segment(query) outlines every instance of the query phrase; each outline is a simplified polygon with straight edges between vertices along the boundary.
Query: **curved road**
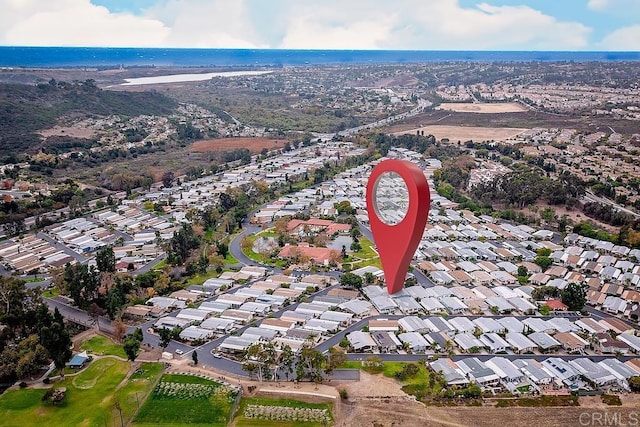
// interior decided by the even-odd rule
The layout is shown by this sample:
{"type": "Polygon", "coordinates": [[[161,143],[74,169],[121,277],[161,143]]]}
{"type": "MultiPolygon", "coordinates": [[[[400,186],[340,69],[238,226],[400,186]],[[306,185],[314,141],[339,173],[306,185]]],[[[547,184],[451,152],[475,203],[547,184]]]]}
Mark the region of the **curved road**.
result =
{"type": "MultiPolygon", "coordinates": [[[[383,353],[379,354],[365,353],[347,353],[348,360],[360,361],[374,355],[385,361],[400,361],[415,362],[424,360],[434,356],[446,356],[456,360],[473,357],[483,360],[498,356],[510,359],[523,358],[530,358],[540,361],[550,357],[556,357],[566,360],[584,357],[597,361],[613,357],[609,355],[527,354],[500,355],[490,354],[462,354],[448,355],[443,353],[409,354],[383,353]]],[[[183,357],[188,358],[193,351],[197,351],[199,362],[203,367],[210,367],[234,376],[247,377],[241,363],[224,357],[215,357],[213,354],[219,345],[228,335],[224,335],[195,348],[191,346],[172,340],[165,350],[173,353],[180,349],[183,353],[183,357]]],[[[332,347],[336,345],[349,333],[361,329],[374,319],[398,319],[406,315],[377,315],[361,319],[316,346],[317,351],[325,353],[332,347]]],[[[79,323],[89,326],[94,326],[95,322],[86,312],[56,299],[44,298],[45,302],[52,308],[57,307],[63,316],[79,323]]],[[[152,320],[136,327],[143,329],[144,343],[154,347],[159,346],[159,335],[149,333],[148,329],[152,327],[156,320],[152,320]]],[[[113,333],[110,319],[100,317],[99,322],[100,330],[113,333]]],[[[597,320],[611,316],[591,307],[586,307],[592,317],[597,320]]],[[[339,370],[335,372],[334,379],[353,379],[353,374],[347,370],[343,371],[339,370]]],[[[277,316],[285,311],[295,309],[297,302],[272,313],[277,316]]],[[[313,296],[326,294],[329,290],[340,285],[333,285],[317,292],[313,296]]],[[[237,330],[233,333],[239,335],[252,325],[247,325],[237,330]]],[[[620,356],[619,360],[626,361],[636,356],[620,356]]],[[[525,318],[533,316],[513,316],[517,318],[525,318]]],[[[481,316],[462,316],[468,318],[483,317],[481,316]]],[[[130,327],[127,332],[132,332],[135,327],[130,327]]],[[[169,315],[175,316],[177,311],[169,315]]],[[[539,316],[538,317],[549,318],[549,316],[539,316]]]]}

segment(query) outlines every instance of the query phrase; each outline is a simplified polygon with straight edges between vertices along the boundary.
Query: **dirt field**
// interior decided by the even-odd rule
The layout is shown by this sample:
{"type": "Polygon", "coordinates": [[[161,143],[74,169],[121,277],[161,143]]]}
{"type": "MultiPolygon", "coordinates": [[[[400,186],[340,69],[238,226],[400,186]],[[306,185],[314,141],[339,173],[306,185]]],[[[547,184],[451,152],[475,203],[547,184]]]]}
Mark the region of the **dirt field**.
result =
{"type": "Polygon", "coordinates": [[[52,136],[65,136],[74,138],[89,139],[97,134],[96,130],[79,127],[67,127],[55,126],[55,127],[48,129],[43,130],[39,132],[45,139],[52,136]]]}
{"type": "Polygon", "coordinates": [[[284,139],[279,140],[263,138],[221,138],[217,139],[203,140],[195,142],[191,145],[190,150],[192,152],[204,152],[223,151],[246,148],[255,153],[260,152],[263,148],[267,148],[269,150],[276,148],[283,148],[286,142],[284,139]]]}
{"type": "Polygon", "coordinates": [[[431,125],[422,127],[396,133],[396,135],[401,134],[414,134],[418,131],[424,131],[425,135],[433,135],[438,139],[448,138],[451,142],[472,140],[475,141],[491,141],[489,140],[499,141],[515,137],[528,129],[520,128],[507,128],[485,127],[457,126],[439,125],[431,125]]]}
{"type": "Polygon", "coordinates": [[[436,109],[458,112],[463,112],[484,114],[503,113],[523,112],[528,111],[525,107],[517,103],[444,103],[439,105],[436,109]]]}

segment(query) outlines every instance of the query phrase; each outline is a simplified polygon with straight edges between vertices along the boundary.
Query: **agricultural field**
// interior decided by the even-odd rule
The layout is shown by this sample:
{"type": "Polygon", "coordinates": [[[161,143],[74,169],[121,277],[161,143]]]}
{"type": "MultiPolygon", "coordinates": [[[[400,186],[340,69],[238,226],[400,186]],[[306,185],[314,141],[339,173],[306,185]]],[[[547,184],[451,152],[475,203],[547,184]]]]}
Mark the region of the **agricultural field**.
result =
{"type": "Polygon", "coordinates": [[[235,426],[240,427],[258,426],[271,427],[320,427],[333,425],[332,410],[331,405],[327,403],[308,403],[296,400],[286,399],[248,398],[242,398],[235,420],[235,426]]]}
{"type": "Polygon", "coordinates": [[[441,103],[436,109],[456,112],[460,112],[484,114],[506,113],[523,112],[528,111],[525,107],[517,103],[441,103]]]}
{"type": "Polygon", "coordinates": [[[448,139],[452,142],[461,141],[463,142],[471,140],[479,142],[484,141],[500,141],[514,138],[528,129],[522,128],[486,127],[466,126],[431,125],[422,127],[396,133],[393,135],[408,134],[416,134],[417,131],[424,132],[425,135],[433,135],[438,139],[448,139]]]}
{"type": "Polygon", "coordinates": [[[265,148],[268,150],[279,148],[283,148],[287,140],[283,139],[278,140],[274,139],[260,138],[220,138],[218,139],[212,139],[196,141],[190,146],[189,150],[192,152],[201,152],[230,151],[232,150],[246,148],[254,153],[258,153],[265,148]]]}
{"type": "Polygon", "coordinates": [[[130,421],[137,410],[139,403],[143,402],[160,375],[163,365],[156,363],[144,363],[125,381],[126,376],[131,368],[131,363],[108,357],[91,362],[87,369],[76,375],[67,377],[63,382],[55,383],[54,388],[66,387],[65,399],[58,405],[43,402],[42,399],[46,392],[46,388],[17,390],[9,390],[0,396],[0,418],[3,427],[56,426],[76,426],[83,425],[90,426],[113,425],[121,419],[126,422],[130,421]]]}
{"type": "Polygon", "coordinates": [[[189,426],[193,427],[204,426],[227,426],[237,393],[237,391],[223,384],[198,376],[178,374],[165,374],[160,380],[153,391],[136,416],[134,422],[134,426],[189,426]]]}

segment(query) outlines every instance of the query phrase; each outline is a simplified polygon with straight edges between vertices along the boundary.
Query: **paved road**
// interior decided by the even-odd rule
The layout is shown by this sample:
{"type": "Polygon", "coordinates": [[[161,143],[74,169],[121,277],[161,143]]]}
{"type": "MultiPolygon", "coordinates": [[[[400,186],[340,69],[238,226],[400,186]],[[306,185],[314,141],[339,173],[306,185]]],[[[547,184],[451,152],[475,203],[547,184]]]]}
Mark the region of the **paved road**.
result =
{"type": "Polygon", "coordinates": [[[636,218],[640,218],[640,214],[622,206],[609,199],[595,195],[593,192],[587,191],[585,195],[583,196],[583,200],[587,202],[594,202],[599,203],[605,205],[609,205],[615,210],[621,211],[627,214],[631,215],[636,218]]]}
{"type": "Polygon", "coordinates": [[[52,279],[48,278],[38,282],[26,282],[25,284],[25,288],[27,289],[31,289],[40,288],[45,289],[49,287],[52,282],[52,279]]]}
{"type": "Polygon", "coordinates": [[[163,254],[153,260],[132,273],[134,276],[146,273],[153,269],[154,268],[161,262],[165,259],[166,259],[166,254],[163,254]]]}
{"type": "MultiPolygon", "coordinates": [[[[503,357],[510,360],[523,359],[533,359],[538,361],[542,361],[550,357],[559,358],[563,360],[571,360],[579,358],[588,358],[596,362],[606,359],[610,359],[615,356],[609,355],[566,355],[548,354],[544,355],[532,354],[459,354],[455,355],[429,354],[382,354],[360,353],[349,353],[347,356],[348,360],[355,361],[362,361],[372,356],[378,356],[382,361],[405,362],[416,362],[429,360],[429,356],[448,357],[455,361],[463,360],[467,358],[477,358],[482,361],[488,360],[494,357],[503,357]]],[[[616,358],[623,362],[635,358],[635,356],[621,356],[616,358]]]]}
{"type": "MultiPolygon", "coordinates": [[[[192,351],[197,351],[199,362],[203,367],[210,367],[236,376],[247,377],[241,363],[224,357],[217,358],[212,354],[217,352],[217,348],[228,335],[224,335],[197,347],[194,347],[172,340],[165,350],[173,353],[177,350],[182,350],[184,358],[191,358],[192,351]]],[[[317,350],[326,353],[332,347],[338,344],[350,332],[362,329],[372,319],[399,319],[405,315],[376,315],[358,321],[316,346],[317,350]]],[[[56,306],[63,316],[79,323],[89,326],[95,325],[93,319],[84,311],[69,305],[59,299],[45,298],[45,301],[52,310],[56,306]]],[[[528,358],[540,361],[550,357],[557,357],[566,360],[582,357],[587,357],[595,361],[611,358],[611,355],[560,355],[556,354],[542,355],[535,354],[511,355],[498,355],[509,359],[528,358]]],[[[435,354],[375,354],[385,361],[422,361],[435,354]]],[[[159,335],[149,333],[148,329],[156,322],[152,320],[137,326],[143,330],[144,343],[155,347],[159,346],[159,335]]],[[[459,354],[450,356],[454,360],[475,357],[483,361],[497,356],[493,354],[459,354]]],[[[354,380],[356,374],[348,370],[339,370],[332,377],[337,380],[354,380]]],[[[114,333],[110,319],[100,317],[99,321],[100,329],[106,332],[114,333]]],[[[586,307],[593,318],[597,320],[611,316],[596,309],[586,307]]],[[[370,353],[348,353],[348,360],[363,360],[373,355],[370,353]]],[[[299,303],[295,303],[272,313],[276,317],[288,310],[294,310],[299,303]]],[[[321,290],[312,296],[324,295],[339,284],[321,290]]],[[[238,329],[234,334],[241,335],[245,329],[252,325],[247,325],[238,329]]],[[[637,356],[621,356],[619,360],[626,361],[637,356]]],[[[512,316],[521,319],[533,316],[512,316]]],[[[131,326],[127,332],[131,332],[136,328],[131,326]]],[[[484,316],[463,316],[469,318],[482,317],[484,316]]],[[[537,316],[545,319],[551,316],[537,316]]],[[[173,312],[170,316],[175,316],[178,312],[173,312]]]]}
{"type": "Polygon", "coordinates": [[[242,264],[250,266],[265,266],[247,257],[242,251],[240,246],[242,239],[246,236],[255,234],[262,230],[261,227],[244,223],[243,226],[243,231],[235,236],[233,240],[230,242],[229,249],[230,253],[242,264]]]}
{"type": "Polygon", "coordinates": [[[104,317],[100,317],[97,319],[98,323],[95,322],[94,319],[89,316],[86,311],[80,309],[72,306],[64,302],[58,298],[42,298],[51,310],[57,308],[62,315],[64,317],[74,322],[90,327],[97,325],[100,330],[112,334],[114,330],[110,319],[104,317]]]}

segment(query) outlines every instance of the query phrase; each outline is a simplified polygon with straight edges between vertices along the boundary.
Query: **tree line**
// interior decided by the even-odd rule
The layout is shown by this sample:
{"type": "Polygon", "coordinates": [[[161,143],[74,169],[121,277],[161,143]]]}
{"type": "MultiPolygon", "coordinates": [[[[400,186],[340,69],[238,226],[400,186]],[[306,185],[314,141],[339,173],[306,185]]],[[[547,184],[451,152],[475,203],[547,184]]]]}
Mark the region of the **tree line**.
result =
{"type": "Polygon", "coordinates": [[[37,290],[27,290],[24,282],[15,278],[0,276],[0,324],[4,326],[0,331],[0,383],[13,382],[18,379],[34,376],[40,372],[42,367],[52,361],[63,376],[66,362],[71,358],[71,341],[69,333],[63,318],[57,308],[51,313],[43,302],[37,290]]]}

